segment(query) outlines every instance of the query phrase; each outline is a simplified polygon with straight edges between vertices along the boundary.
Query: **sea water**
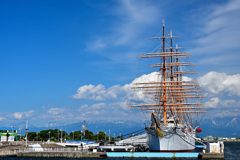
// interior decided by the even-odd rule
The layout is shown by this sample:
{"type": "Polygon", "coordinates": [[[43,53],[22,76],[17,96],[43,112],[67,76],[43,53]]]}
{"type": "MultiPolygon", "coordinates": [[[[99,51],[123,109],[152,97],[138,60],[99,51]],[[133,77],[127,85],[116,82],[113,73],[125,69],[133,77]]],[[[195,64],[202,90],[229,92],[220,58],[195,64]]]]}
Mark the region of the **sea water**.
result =
{"type": "MultiPolygon", "coordinates": [[[[224,160],[240,160],[240,142],[224,142],[224,150],[225,156],[224,160]]],[[[21,158],[11,157],[9,158],[0,158],[0,159],[5,160],[52,160],[78,160],[80,159],[58,158],[21,158]]],[[[132,158],[105,158],[101,159],[81,159],[84,160],[151,160],[162,159],[166,159],[166,158],[132,158]]],[[[192,158],[174,158],[174,160],[195,160],[192,158]]],[[[172,158],[167,158],[167,159],[171,159],[172,158]]],[[[197,160],[197,158],[194,159],[197,160]]]]}

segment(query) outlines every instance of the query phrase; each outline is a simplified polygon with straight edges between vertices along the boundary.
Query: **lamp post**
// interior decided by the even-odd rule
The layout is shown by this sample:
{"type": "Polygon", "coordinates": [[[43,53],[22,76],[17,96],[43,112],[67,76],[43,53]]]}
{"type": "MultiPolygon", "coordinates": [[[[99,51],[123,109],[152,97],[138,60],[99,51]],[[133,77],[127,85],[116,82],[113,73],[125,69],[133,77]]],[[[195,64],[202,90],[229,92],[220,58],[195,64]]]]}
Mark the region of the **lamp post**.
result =
{"type": "Polygon", "coordinates": [[[61,144],[62,142],[62,128],[61,130],[61,144]]]}
{"type": "Polygon", "coordinates": [[[11,127],[12,129],[12,134],[13,132],[13,128],[16,127],[12,125],[11,127]]]}
{"type": "Polygon", "coordinates": [[[97,142],[98,140],[98,131],[97,133],[97,142]]]}
{"type": "Polygon", "coordinates": [[[105,142],[106,140],[106,131],[105,133],[105,142]]]}
{"type": "Polygon", "coordinates": [[[26,148],[27,146],[27,142],[28,142],[27,138],[28,134],[28,121],[26,121],[26,148]]]}
{"type": "Polygon", "coordinates": [[[36,132],[37,138],[37,142],[38,140],[38,132],[36,132]]]}
{"type": "Polygon", "coordinates": [[[21,140],[21,132],[22,128],[19,128],[20,132],[20,142],[21,140]]]}
{"type": "Polygon", "coordinates": [[[50,136],[51,132],[49,130],[49,143],[50,141],[50,136]]]}
{"type": "Polygon", "coordinates": [[[74,131],[72,131],[73,133],[73,141],[74,139],[74,131]]]}
{"type": "Polygon", "coordinates": [[[82,129],[81,131],[81,144],[82,142],[82,129]]]}

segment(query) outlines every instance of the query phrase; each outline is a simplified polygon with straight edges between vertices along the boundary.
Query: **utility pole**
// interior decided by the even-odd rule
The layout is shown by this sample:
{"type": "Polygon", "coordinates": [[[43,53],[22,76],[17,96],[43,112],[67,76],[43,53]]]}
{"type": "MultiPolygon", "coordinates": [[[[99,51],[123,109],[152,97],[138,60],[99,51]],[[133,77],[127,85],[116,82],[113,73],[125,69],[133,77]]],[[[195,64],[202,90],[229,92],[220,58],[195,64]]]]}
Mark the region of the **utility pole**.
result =
{"type": "Polygon", "coordinates": [[[16,127],[12,125],[11,127],[12,129],[12,134],[13,132],[13,128],[16,127]]]}
{"type": "Polygon", "coordinates": [[[62,122],[61,124],[61,144],[62,142],[62,122]]]}
{"type": "Polygon", "coordinates": [[[110,140],[110,128],[109,130],[109,142],[110,140]]]}
{"type": "Polygon", "coordinates": [[[67,134],[66,129],[66,123],[64,124],[65,126],[65,143],[66,141],[66,132],[67,134]]]}
{"type": "Polygon", "coordinates": [[[59,140],[59,122],[58,124],[58,142],[59,140]]]}
{"type": "Polygon", "coordinates": [[[20,132],[20,142],[21,140],[21,132],[22,128],[19,128],[20,132]]]}
{"type": "Polygon", "coordinates": [[[60,129],[61,133],[61,144],[62,142],[62,129],[60,129]]]}
{"type": "Polygon", "coordinates": [[[81,144],[82,142],[82,129],[81,131],[81,144]]]}
{"type": "Polygon", "coordinates": [[[28,139],[27,141],[28,131],[28,121],[26,121],[26,146],[27,148],[27,143],[28,139]]]}
{"type": "Polygon", "coordinates": [[[49,143],[50,141],[50,136],[51,132],[49,130],[49,143]]]}

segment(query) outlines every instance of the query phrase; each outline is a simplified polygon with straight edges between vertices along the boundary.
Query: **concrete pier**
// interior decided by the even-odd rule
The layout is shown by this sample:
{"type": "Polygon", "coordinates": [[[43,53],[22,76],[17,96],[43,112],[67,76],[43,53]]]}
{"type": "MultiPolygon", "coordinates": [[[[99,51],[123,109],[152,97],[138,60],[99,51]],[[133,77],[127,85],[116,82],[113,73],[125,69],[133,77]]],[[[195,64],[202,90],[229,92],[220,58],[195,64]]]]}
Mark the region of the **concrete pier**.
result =
{"type": "Polygon", "coordinates": [[[107,156],[105,152],[21,152],[23,153],[19,152],[21,153],[17,153],[17,157],[22,158],[106,158],[107,156]]]}
{"type": "Polygon", "coordinates": [[[154,152],[156,153],[152,152],[107,152],[107,156],[111,158],[197,158],[199,153],[195,153],[191,152],[187,153],[168,153],[166,152],[167,153],[160,152],[162,153],[158,152],[160,153],[154,152]]]}
{"type": "Polygon", "coordinates": [[[224,153],[199,153],[198,158],[201,159],[224,159],[224,153]]]}

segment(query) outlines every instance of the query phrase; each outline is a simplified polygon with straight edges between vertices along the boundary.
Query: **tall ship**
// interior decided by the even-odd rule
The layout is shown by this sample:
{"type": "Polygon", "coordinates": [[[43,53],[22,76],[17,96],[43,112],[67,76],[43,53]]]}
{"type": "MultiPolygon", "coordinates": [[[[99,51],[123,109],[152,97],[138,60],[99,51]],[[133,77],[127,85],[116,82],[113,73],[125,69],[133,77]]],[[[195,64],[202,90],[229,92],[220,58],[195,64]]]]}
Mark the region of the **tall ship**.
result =
{"type": "Polygon", "coordinates": [[[129,105],[128,107],[138,108],[145,113],[147,113],[149,120],[150,118],[149,125],[145,127],[148,139],[148,143],[150,151],[161,152],[187,152],[195,149],[196,133],[202,131],[194,123],[201,113],[207,113],[202,109],[205,109],[200,102],[203,97],[198,85],[190,75],[198,73],[193,71],[191,66],[196,65],[187,61],[190,55],[183,51],[184,47],[178,47],[173,38],[179,38],[181,37],[171,35],[173,31],[167,32],[163,21],[162,33],[162,37],[153,37],[147,39],[155,39],[160,41],[160,45],[154,52],[142,54],[139,58],[142,59],[147,59],[155,63],[148,67],[156,68],[156,81],[142,82],[134,83],[133,90],[146,96],[147,99],[144,104],[129,105]]]}

